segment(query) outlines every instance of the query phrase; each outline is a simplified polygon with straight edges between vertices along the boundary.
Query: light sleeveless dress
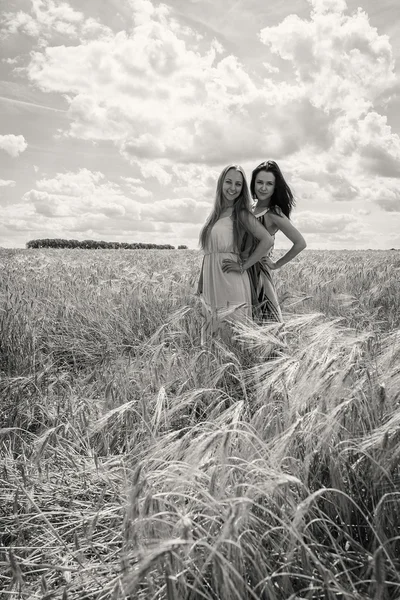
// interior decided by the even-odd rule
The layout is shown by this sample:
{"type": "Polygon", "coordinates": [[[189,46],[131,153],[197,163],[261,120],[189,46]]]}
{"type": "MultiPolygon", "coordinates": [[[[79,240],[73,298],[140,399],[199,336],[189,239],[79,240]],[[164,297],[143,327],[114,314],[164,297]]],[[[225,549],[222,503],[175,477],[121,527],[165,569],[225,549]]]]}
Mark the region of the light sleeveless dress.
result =
{"type": "Polygon", "coordinates": [[[222,270],[222,261],[228,258],[238,261],[239,256],[234,246],[233,223],[231,216],[227,216],[219,219],[211,229],[206,247],[204,251],[204,257],[202,273],[202,289],[201,298],[206,311],[206,316],[217,321],[230,320],[239,320],[251,319],[252,315],[251,289],[248,273],[231,272],[227,273],[222,270]]]}

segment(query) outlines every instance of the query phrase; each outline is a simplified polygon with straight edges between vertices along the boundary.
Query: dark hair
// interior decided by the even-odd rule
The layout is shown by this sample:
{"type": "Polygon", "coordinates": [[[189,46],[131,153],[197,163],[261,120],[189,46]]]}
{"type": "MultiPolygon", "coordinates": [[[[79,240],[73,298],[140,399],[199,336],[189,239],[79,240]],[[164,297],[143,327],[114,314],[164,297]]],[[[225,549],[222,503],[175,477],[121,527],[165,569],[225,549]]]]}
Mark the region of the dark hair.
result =
{"type": "Polygon", "coordinates": [[[279,208],[286,217],[290,218],[291,211],[295,205],[295,200],[292,192],[288,184],[287,184],[279,167],[275,161],[264,161],[253,170],[250,186],[251,195],[253,199],[256,198],[255,189],[255,184],[258,174],[262,171],[274,173],[275,179],[275,188],[270,200],[269,209],[277,214],[279,208]]]}
{"type": "Polygon", "coordinates": [[[243,184],[241,192],[234,204],[232,213],[233,225],[234,243],[238,252],[241,247],[242,241],[245,232],[250,233],[246,220],[242,219],[244,211],[250,213],[251,200],[245,173],[242,166],[231,164],[223,169],[218,179],[215,199],[213,209],[208,218],[200,233],[199,239],[200,247],[204,250],[207,244],[209,235],[212,228],[219,219],[224,207],[224,200],[222,190],[225,177],[229,170],[233,169],[241,173],[243,178],[243,184]]]}

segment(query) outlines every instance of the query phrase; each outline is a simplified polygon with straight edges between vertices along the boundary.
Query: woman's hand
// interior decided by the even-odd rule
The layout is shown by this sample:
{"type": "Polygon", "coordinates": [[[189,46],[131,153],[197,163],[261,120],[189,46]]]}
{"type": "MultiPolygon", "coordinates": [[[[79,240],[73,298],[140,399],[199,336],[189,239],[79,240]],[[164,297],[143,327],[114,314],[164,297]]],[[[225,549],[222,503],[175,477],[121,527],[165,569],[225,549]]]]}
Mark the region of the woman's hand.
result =
{"type": "Polygon", "coordinates": [[[222,262],[222,268],[223,272],[228,273],[233,272],[242,273],[242,270],[240,264],[236,261],[232,259],[224,259],[222,262]]]}
{"type": "Polygon", "coordinates": [[[262,262],[263,264],[271,270],[275,270],[279,268],[276,262],[272,261],[270,257],[263,257],[262,262]]]}

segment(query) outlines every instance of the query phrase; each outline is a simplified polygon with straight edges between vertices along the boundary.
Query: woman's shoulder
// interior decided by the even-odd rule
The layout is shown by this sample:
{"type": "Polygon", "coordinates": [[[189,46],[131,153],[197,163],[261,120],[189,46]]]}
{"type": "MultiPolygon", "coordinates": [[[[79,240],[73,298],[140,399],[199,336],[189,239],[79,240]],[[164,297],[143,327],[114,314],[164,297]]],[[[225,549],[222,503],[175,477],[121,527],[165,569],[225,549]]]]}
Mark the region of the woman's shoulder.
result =
{"type": "Polygon", "coordinates": [[[270,221],[274,222],[276,218],[276,217],[285,219],[287,218],[285,214],[282,209],[278,206],[274,206],[274,207],[269,208],[267,213],[266,216],[270,221]]]}
{"type": "Polygon", "coordinates": [[[252,219],[253,217],[254,216],[252,211],[244,207],[241,207],[239,211],[239,215],[241,218],[245,218],[252,219]]]}
{"type": "Polygon", "coordinates": [[[277,214],[279,216],[285,216],[285,214],[280,206],[276,205],[272,207],[270,207],[269,212],[273,214],[277,214]]]}

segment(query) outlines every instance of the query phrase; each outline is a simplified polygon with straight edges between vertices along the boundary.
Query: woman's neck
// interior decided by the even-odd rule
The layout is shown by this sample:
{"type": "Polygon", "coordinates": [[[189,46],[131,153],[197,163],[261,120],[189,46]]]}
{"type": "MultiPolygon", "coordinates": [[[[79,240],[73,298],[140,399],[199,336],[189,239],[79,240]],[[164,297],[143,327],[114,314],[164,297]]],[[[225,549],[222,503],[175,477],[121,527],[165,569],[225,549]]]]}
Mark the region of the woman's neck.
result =
{"type": "Polygon", "coordinates": [[[233,207],[229,206],[223,208],[220,214],[220,218],[221,217],[231,216],[233,212],[233,207]]]}
{"type": "Polygon", "coordinates": [[[254,208],[253,211],[255,215],[260,214],[265,212],[269,209],[269,205],[258,202],[257,203],[254,208]]]}
{"type": "Polygon", "coordinates": [[[257,200],[257,204],[256,204],[255,208],[261,210],[268,209],[270,204],[269,199],[268,200],[264,202],[259,200],[257,200]]]}

